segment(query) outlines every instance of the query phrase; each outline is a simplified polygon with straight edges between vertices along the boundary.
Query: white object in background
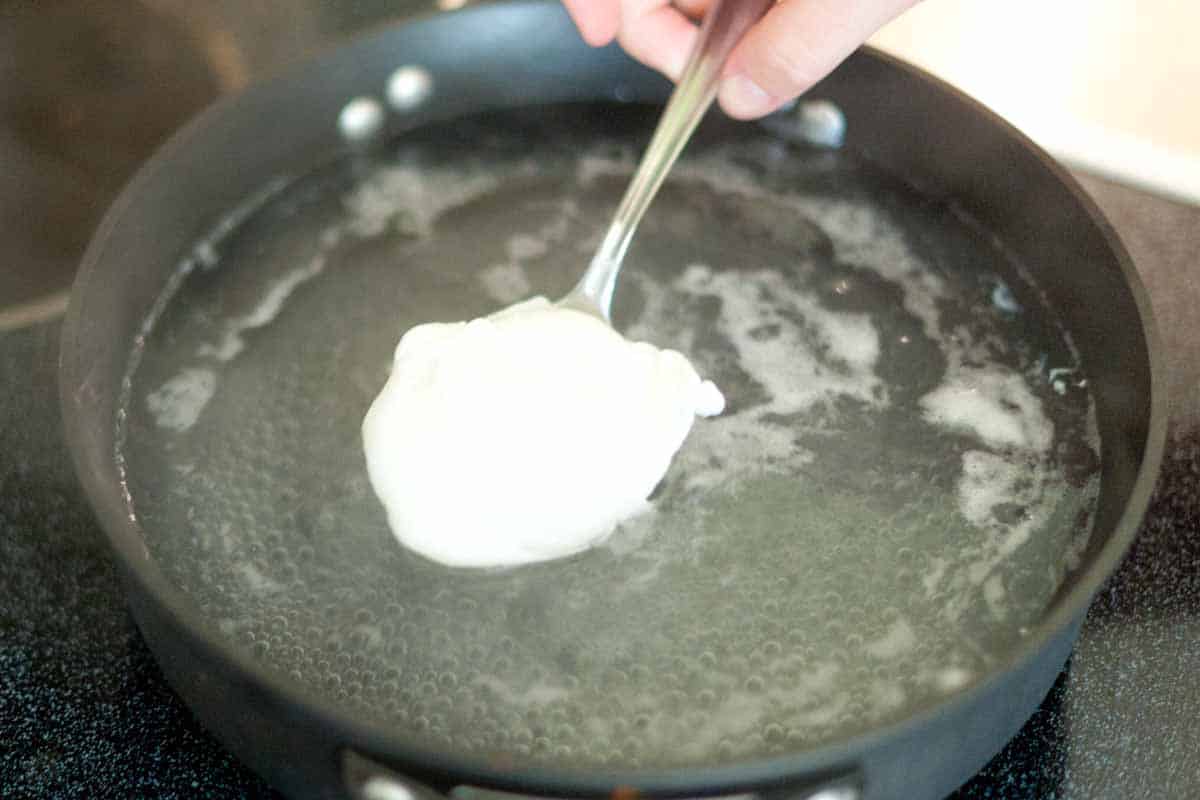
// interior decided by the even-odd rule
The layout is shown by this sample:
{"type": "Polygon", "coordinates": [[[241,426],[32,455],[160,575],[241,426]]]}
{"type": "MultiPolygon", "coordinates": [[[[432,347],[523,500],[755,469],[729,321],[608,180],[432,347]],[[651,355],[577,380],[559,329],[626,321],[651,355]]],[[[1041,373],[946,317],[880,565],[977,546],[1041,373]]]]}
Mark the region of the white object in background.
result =
{"type": "Polygon", "coordinates": [[[1200,153],[1183,152],[1156,144],[1143,138],[1067,118],[1033,121],[1020,127],[1036,142],[1067,165],[1194,204],[1200,204],[1200,153]]]}
{"type": "Polygon", "coordinates": [[[989,106],[1065,163],[1194,203],[1200,203],[1200,103],[1196,102],[1196,86],[1200,84],[1200,51],[1188,33],[1200,28],[1200,3],[1173,0],[1147,0],[1135,4],[1124,0],[1011,0],[1001,3],[925,0],[897,18],[872,38],[872,43],[941,77],[989,106]]]}

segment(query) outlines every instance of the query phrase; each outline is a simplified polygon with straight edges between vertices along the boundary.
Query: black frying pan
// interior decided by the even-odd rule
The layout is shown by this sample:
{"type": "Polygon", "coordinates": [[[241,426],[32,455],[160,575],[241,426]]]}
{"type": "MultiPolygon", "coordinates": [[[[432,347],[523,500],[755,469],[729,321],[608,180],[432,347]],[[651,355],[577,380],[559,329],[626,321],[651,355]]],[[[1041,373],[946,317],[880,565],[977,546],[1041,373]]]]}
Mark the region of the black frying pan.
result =
{"type": "MultiPolygon", "coordinates": [[[[157,304],[177,266],[228,212],[283,176],[303,175],[349,150],[335,123],[348,98],[379,93],[394,68],[419,63],[433,76],[436,92],[420,107],[389,119],[387,134],[418,133],[437,123],[500,109],[563,104],[659,102],[667,86],[614,49],[588,50],[555,3],[517,3],[485,6],[384,30],[214,107],[174,138],[142,170],[103,221],[79,274],[62,339],[61,390],[68,437],[78,471],[127,577],[134,616],[173,686],[228,747],[285,792],[298,796],[397,797],[478,787],[549,796],[588,796],[641,793],[679,797],[749,793],[798,797],[939,797],[969,777],[1012,736],[1040,701],[1067,658],[1090,598],[1127,549],[1153,484],[1164,435],[1163,393],[1147,300],[1127,256],[1103,217],[1064,171],[1012,129],[973,102],[920,72],[871,51],[858,52],[812,93],[837,103],[849,122],[847,148],[900,177],[932,207],[950,207],[1004,243],[1010,257],[1023,266],[1074,342],[1095,403],[1100,443],[1100,489],[1087,548],[1029,631],[962,689],[899,718],[828,741],[785,748],[774,755],[673,768],[624,766],[575,768],[549,760],[480,757],[346,708],[329,695],[263,666],[245,646],[219,634],[148,546],[146,522],[127,494],[136,482],[116,457],[119,430],[137,438],[137,421],[118,420],[130,352],[149,334],[144,321],[164,314],[157,304]]],[[[577,115],[584,126],[622,116],[609,105],[577,115]]],[[[740,136],[712,120],[712,137],[740,136]]]]}

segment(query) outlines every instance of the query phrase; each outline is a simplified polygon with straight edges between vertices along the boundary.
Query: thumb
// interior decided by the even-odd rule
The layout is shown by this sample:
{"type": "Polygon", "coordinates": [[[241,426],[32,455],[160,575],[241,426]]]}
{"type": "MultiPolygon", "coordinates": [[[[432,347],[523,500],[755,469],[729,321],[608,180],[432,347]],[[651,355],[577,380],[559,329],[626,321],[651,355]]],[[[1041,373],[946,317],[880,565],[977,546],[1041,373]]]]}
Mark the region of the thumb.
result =
{"type": "Polygon", "coordinates": [[[563,0],[563,4],[586,42],[592,46],[605,46],[616,37],[621,17],[621,12],[618,0],[563,0]]]}
{"type": "Polygon", "coordinates": [[[834,68],[880,27],[913,4],[916,0],[781,0],[744,36],[728,59],[719,95],[720,104],[731,117],[746,119],[763,116],[806,91],[834,68]]]}

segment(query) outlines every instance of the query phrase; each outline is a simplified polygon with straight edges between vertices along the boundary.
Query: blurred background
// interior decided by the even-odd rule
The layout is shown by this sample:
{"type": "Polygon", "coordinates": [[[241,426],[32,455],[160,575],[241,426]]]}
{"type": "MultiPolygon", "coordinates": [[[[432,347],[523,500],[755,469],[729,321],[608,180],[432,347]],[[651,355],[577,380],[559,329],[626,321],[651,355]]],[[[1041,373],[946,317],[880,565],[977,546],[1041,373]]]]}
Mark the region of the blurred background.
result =
{"type": "MultiPolygon", "coordinates": [[[[216,97],[359,30],[409,14],[462,7],[465,0],[0,0],[0,275],[0,329],[61,311],[78,258],[105,208],[139,163],[172,131],[216,97]]],[[[1186,32],[1200,29],[1200,5],[1192,0],[1010,0],[1001,4],[966,0],[926,0],[879,34],[873,42],[940,75],[997,110],[1072,165],[1193,203],[1200,202],[1200,104],[1194,101],[1200,78],[1200,57],[1186,32]]]]}
{"type": "Polygon", "coordinates": [[[1193,203],[1200,203],[1200,54],[1190,32],[1200,29],[1200,4],[1192,0],[1008,0],[999,3],[974,0],[924,0],[878,34],[871,42],[940,76],[982,101],[1066,162],[1193,203]]]}

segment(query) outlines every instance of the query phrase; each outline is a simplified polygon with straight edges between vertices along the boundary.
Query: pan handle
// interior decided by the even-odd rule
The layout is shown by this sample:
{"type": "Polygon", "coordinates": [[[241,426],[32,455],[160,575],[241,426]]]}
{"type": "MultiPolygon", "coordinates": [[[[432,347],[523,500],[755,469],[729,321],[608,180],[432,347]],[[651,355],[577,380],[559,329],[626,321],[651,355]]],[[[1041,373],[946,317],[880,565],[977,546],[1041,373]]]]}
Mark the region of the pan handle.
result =
{"type": "MultiPolygon", "coordinates": [[[[343,779],[348,795],[355,800],[554,800],[549,798],[488,789],[466,785],[455,786],[448,792],[444,792],[394,771],[350,749],[342,752],[342,767],[343,779]]],[[[860,769],[852,768],[816,779],[805,779],[802,783],[776,785],[767,790],[729,795],[710,796],[705,800],[864,800],[863,782],[860,769]]],[[[639,798],[639,793],[619,790],[611,793],[610,797],[639,798]]]]}

